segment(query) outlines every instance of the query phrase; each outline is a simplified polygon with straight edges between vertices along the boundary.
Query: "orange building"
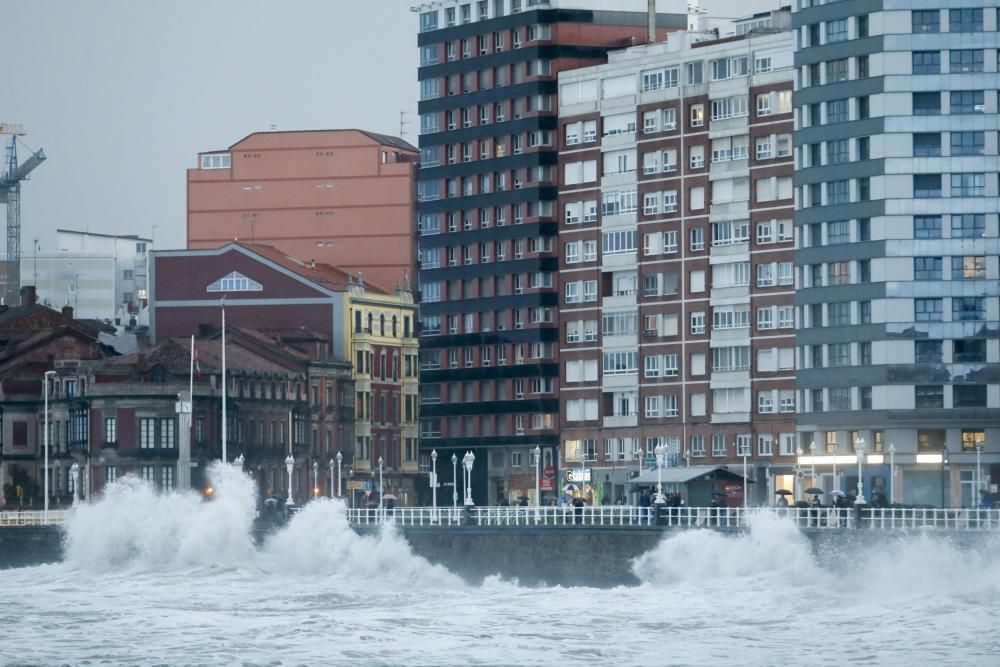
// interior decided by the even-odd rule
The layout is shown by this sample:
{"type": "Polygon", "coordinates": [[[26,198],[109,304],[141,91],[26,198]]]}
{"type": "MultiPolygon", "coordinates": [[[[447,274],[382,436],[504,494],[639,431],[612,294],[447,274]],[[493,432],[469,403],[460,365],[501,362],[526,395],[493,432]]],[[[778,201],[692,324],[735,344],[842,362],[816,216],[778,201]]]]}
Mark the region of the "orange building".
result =
{"type": "Polygon", "coordinates": [[[251,134],[226,150],[199,153],[198,167],[187,171],[187,244],[190,249],[219,247],[236,239],[273,246],[291,256],[337,265],[347,272],[388,287],[413,279],[416,252],[413,231],[414,175],[420,151],[399,138],[358,130],[335,130],[260,132],[251,134]]]}

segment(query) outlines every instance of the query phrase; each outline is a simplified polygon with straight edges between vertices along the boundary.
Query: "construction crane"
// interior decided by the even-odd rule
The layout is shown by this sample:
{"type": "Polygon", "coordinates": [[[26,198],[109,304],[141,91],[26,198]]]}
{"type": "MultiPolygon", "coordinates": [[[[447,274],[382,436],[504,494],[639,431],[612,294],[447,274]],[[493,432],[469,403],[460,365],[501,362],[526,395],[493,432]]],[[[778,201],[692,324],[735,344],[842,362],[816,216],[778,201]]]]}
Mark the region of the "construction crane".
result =
{"type": "Polygon", "coordinates": [[[5,302],[11,306],[20,302],[20,254],[21,238],[20,207],[20,183],[46,159],[43,151],[32,152],[30,157],[22,164],[18,166],[17,151],[18,136],[25,136],[24,126],[0,122],[0,135],[7,134],[11,135],[7,151],[6,170],[0,177],[0,203],[7,204],[7,278],[5,302]]]}

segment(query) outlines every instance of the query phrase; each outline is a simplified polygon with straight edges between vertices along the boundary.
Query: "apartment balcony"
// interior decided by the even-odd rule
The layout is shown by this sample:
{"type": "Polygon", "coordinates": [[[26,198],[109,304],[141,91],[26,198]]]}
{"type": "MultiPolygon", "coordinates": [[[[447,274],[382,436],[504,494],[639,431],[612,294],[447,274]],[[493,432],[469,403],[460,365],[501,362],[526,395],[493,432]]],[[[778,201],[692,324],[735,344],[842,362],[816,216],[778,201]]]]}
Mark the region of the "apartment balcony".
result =
{"type": "Polygon", "coordinates": [[[631,292],[633,293],[608,296],[603,297],[601,305],[606,309],[630,307],[635,307],[637,304],[637,297],[636,292],[631,292]]]}
{"type": "Polygon", "coordinates": [[[746,388],[750,388],[750,373],[748,369],[744,371],[713,371],[710,378],[710,389],[725,389],[746,388]]]}
{"type": "Polygon", "coordinates": [[[603,421],[603,425],[605,428],[626,427],[636,427],[638,424],[638,414],[636,413],[626,415],[612,415],[604,417],[603,421]]]}
{"type": "Polygon", "coordinates": [[[742,344],[746,345],[750,345],[751,330],[748,326],[741,328],[719,329],[712,328],[710,338],[710,345],[713,347],[724,347],[742,344]]]}
{"type": "Polygon", "coordinates": [[[723,222],[732,220],[749,219],[749,200],[738,200],[734,201],[721,203],[712,203],[710,208],[709,217],[709,222],[723,222]]]}
{"type": "Polygon", "coordinates": [[[629,171],[606,174],[602,176],[600,185],[602,189],[610,189],[621,188],[629,186],[635,186],[636,182],[637,173],[634,169],[629,171]]]}
{"type": "Polygon", "coordinates": [[[749,116],[742,116],[733,118],[715,119],[711,120],[710,124],[709,139],[723,138],[730,136],[744,135],[748,134],[748,128],[749,116]]]}
{"type": "Polygon", "coordinates": [[[638,391],[639,383],[639,377],[638,372],[632,374],[612,375],[603,375],[601,389],[606,392],[611,391],[630,390],[638,391]]]}
{"type": "Polygon", "coordinates": [[[629,252],[620,254],[606,255],[602,255],[601,271],[611,271],[627,269],[635,269],[638,262],[638,253],[629,252]]]}
{"type": "Polygon", "coordinates": [[[628,348],[634,349],[638,347],[638,334],[630,334],[628,335],[605,335],[602,341],[602,348],[607,350],[611,349],[628,348]]]}
{"type": "Polygon", "coordinates": [[[741,159],[733,159],[711,162],[709,177],[710,181],[732,178],[734,176],[742,174],[745,175],[749,172],[749,165],[748,156],[741,159]]]}
{"type": "MultiPolygon", "coordinates": [[[[604,135],[601,139],[601,146],[602,150],[612,150],[620,148],[626,148],[634,146],[636,142],[636,133],[632,132],[624,133],[604,135]]],[[[633,108],[635,96],[630,96],[627,98],[618,98],[621,99],[629,99],[633,100],[633,108]]],[[[603,105],[607,109],[608,103],[606,100],[603,105]]]]}
{"type": "Polygon", "coordinates": [[[739,412],[737,413],[712,413],[711,418],[711,424],[717,424],[748,423],[751,421],[751,412],[739,412]]]}

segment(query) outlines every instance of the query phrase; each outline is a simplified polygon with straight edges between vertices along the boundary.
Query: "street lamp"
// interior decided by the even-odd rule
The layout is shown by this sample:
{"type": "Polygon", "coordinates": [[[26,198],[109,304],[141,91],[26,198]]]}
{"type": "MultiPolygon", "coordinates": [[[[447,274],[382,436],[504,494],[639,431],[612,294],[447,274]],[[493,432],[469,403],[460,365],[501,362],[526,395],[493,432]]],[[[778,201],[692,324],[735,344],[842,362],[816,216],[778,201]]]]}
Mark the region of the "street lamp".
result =
{"type": "Polygon", "coordinates": [[[453,453],[451,460],[453,464],[453,508],[457,508],[457,463],[458,459],[456,454],[453,453]]]}
{"type": "Polygon", "coordinates": [[[833,490],[839,490],[839,486],[837,476],[837,457],[839,450],[839,444],[836,440],[832,443],[833,449],[833,490]]]}
{"type": "Polygon", "coordinates": [[[745,511],[748,507],[748,495],[747,491],[748,475],[748,459],[750,444],[747,442],[740,445],[740,453],[742,457],[743,465],[743,505],[745,511]]]}
{"type": "Polygon", "coordinates": [[[660,505],[666,504],[665,498],[662,492],[662,471],[666,446],[661,442],[655,446],[654,451],[656,457],[657,471],[657,492],[655,501],[655,504],[660,505]]]}
{"type": "Polygon", "coordinates": [[[313,484],[314,498],[318,496],[319,492],[318,483],[318,462],[314,460],[312,465],[313,473],[313,484]]]}
{"type": "MultiPolygon", "coordinates": [[[[342,461],[343,457],[341,452],[338,451],[335,458],[336,459],[337,473],[337,496],[338,498],[342,497],[342,476],[341,471],[342,461]]],[[[331,473],[332,471],[332,463],[331,465],[331,473]]]]}
{"type": "Polygon", "coordinates": [[[291,453],[285,458],[285,463],[288,476],[288,482],[287,505],[294,505],[292,486],[292,479],[293,469],[295,461],[291,453]]]}
{"type": "Polygon", "coordinates": [[[474,505],[472,497],[471,481],[471,477],[474,464],[475,456],[472,451],[468,451],[463,458],[464,466],[467,474],[466,479],[466,492],[464,504],[465,506],[470,507],[474,505]]]}
{"type": "Polygon", "coordinates": [[[801,499],[800,497],[802,489],[801,479],[802,473],[800,468],[801,464],[800,460],[804,453],[804,451],[800,446],[796,450],[797,457],[796,462],[795,489],[794,499],[797,501],[801,499]]]}
{"type": "Polygon", "coordinates": [[[73,504],[75,505],[79,500],[79,473],[80,467],[77,461],[72,464],[70,471],[73,481],[73,504]]]}
{"type": "Polygon", "coordinates": [[[379,510],[383,510],[383,497],[384,493],[383,478],[383,470],[384,462],[383,457],[380,456],[378,460],[379,474],[379,510]]]}
{"type": "MultiPolygon", "coordinates": [[[[536,508],[540,507],[540,471],[541,449],[537,444],[534,450],[535,464],[535,490],[536,492],[535,501],[536,508]]],[[[537,515],[537,508],[536,510],[536,517],[537,515]]]]}
{"type": "Polygon", "coordinates": [[[865,440],[859,435],[855,442],[855,447],[858,463],[858,473],[857,496],[855,503],[860,505],[867,504],[863,494],[863,466],[865,447],[865,440]]]}
{"type": "Polygon", "coordinates": [[[890,443],[888,451],[889,451],[890,461],[890,471],[889,494],[889,500],[890,504],[894,503],[894,481],[895,473],[894,458],[896,450],[893,443],[890,443]]]}
{"type": "Polygon", "coordinates": [[[817,486],[816,472],[815,467],[816,445],[814,441],[811,441],[809,447],[811,455],[812,462],[811,463],[811,468],[812,486],[817,486]]]}
{"type": "Polygon", "coordinates": [[[44,462],[43,470],[44,486],[44,522],[48,524],[49,496],[49,484],[48,480],[49,456],[49,442],[50,438],[48,401],[49,391],[49,378],[56,375],[56,371],[55,370],[45,371],[43,376],[44,392],[44,462]]]}
{"type": "Polygon", "coordinates": [[[977,438],[975,442],[976,460],[976,496],[972,501],[978,503],[979,501],[978,497],[984,488],[982,481],[981,466],[981,454],[983,447],[983,441],[981,438],[977,438]]]}
{"type": "Polygon", "coordinates": [[[436,449],[432,449],[431,455],[432,465],[431,477],[432,499],[432,507],[436,516],[436,506],[437,508],[436,497],[437,482],[436,473],[436,462],[438,455],[436,449]]]}

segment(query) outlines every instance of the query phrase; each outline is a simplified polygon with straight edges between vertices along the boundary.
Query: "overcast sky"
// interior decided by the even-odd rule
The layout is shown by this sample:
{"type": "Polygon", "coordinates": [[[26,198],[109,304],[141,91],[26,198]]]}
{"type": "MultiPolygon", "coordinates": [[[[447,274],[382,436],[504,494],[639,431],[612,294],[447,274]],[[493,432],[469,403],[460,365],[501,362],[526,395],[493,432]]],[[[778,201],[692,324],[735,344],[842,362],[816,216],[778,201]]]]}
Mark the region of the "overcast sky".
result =
{"type": "MultiPolygon", "coordinates": [[[[23,143],[33,149],[43,148],[48,158],[22,187],[22,255],[30,255],[36,237],[43,252],[55,250],[55,229],[65,228],[114,233],[153,234],[159,248],[184,247],[185,169],[195,166],[196,152],[226,147],[257,130],[357,127],[398,136],[401,110],[410,112],[405,138],[416,144],[416,16],[408,11],[410,0],[2,0],[3,51],[17,56],[7,64],[0,85],[0,122],[22,123],[28,131],[23,143]]],[[[713,14],[749,13],[747,7],[777,6],[777,0],[702,0],[713,14]]],[[[685,0],[659,0],[659,10],[684,11],[685,0]]]]}

